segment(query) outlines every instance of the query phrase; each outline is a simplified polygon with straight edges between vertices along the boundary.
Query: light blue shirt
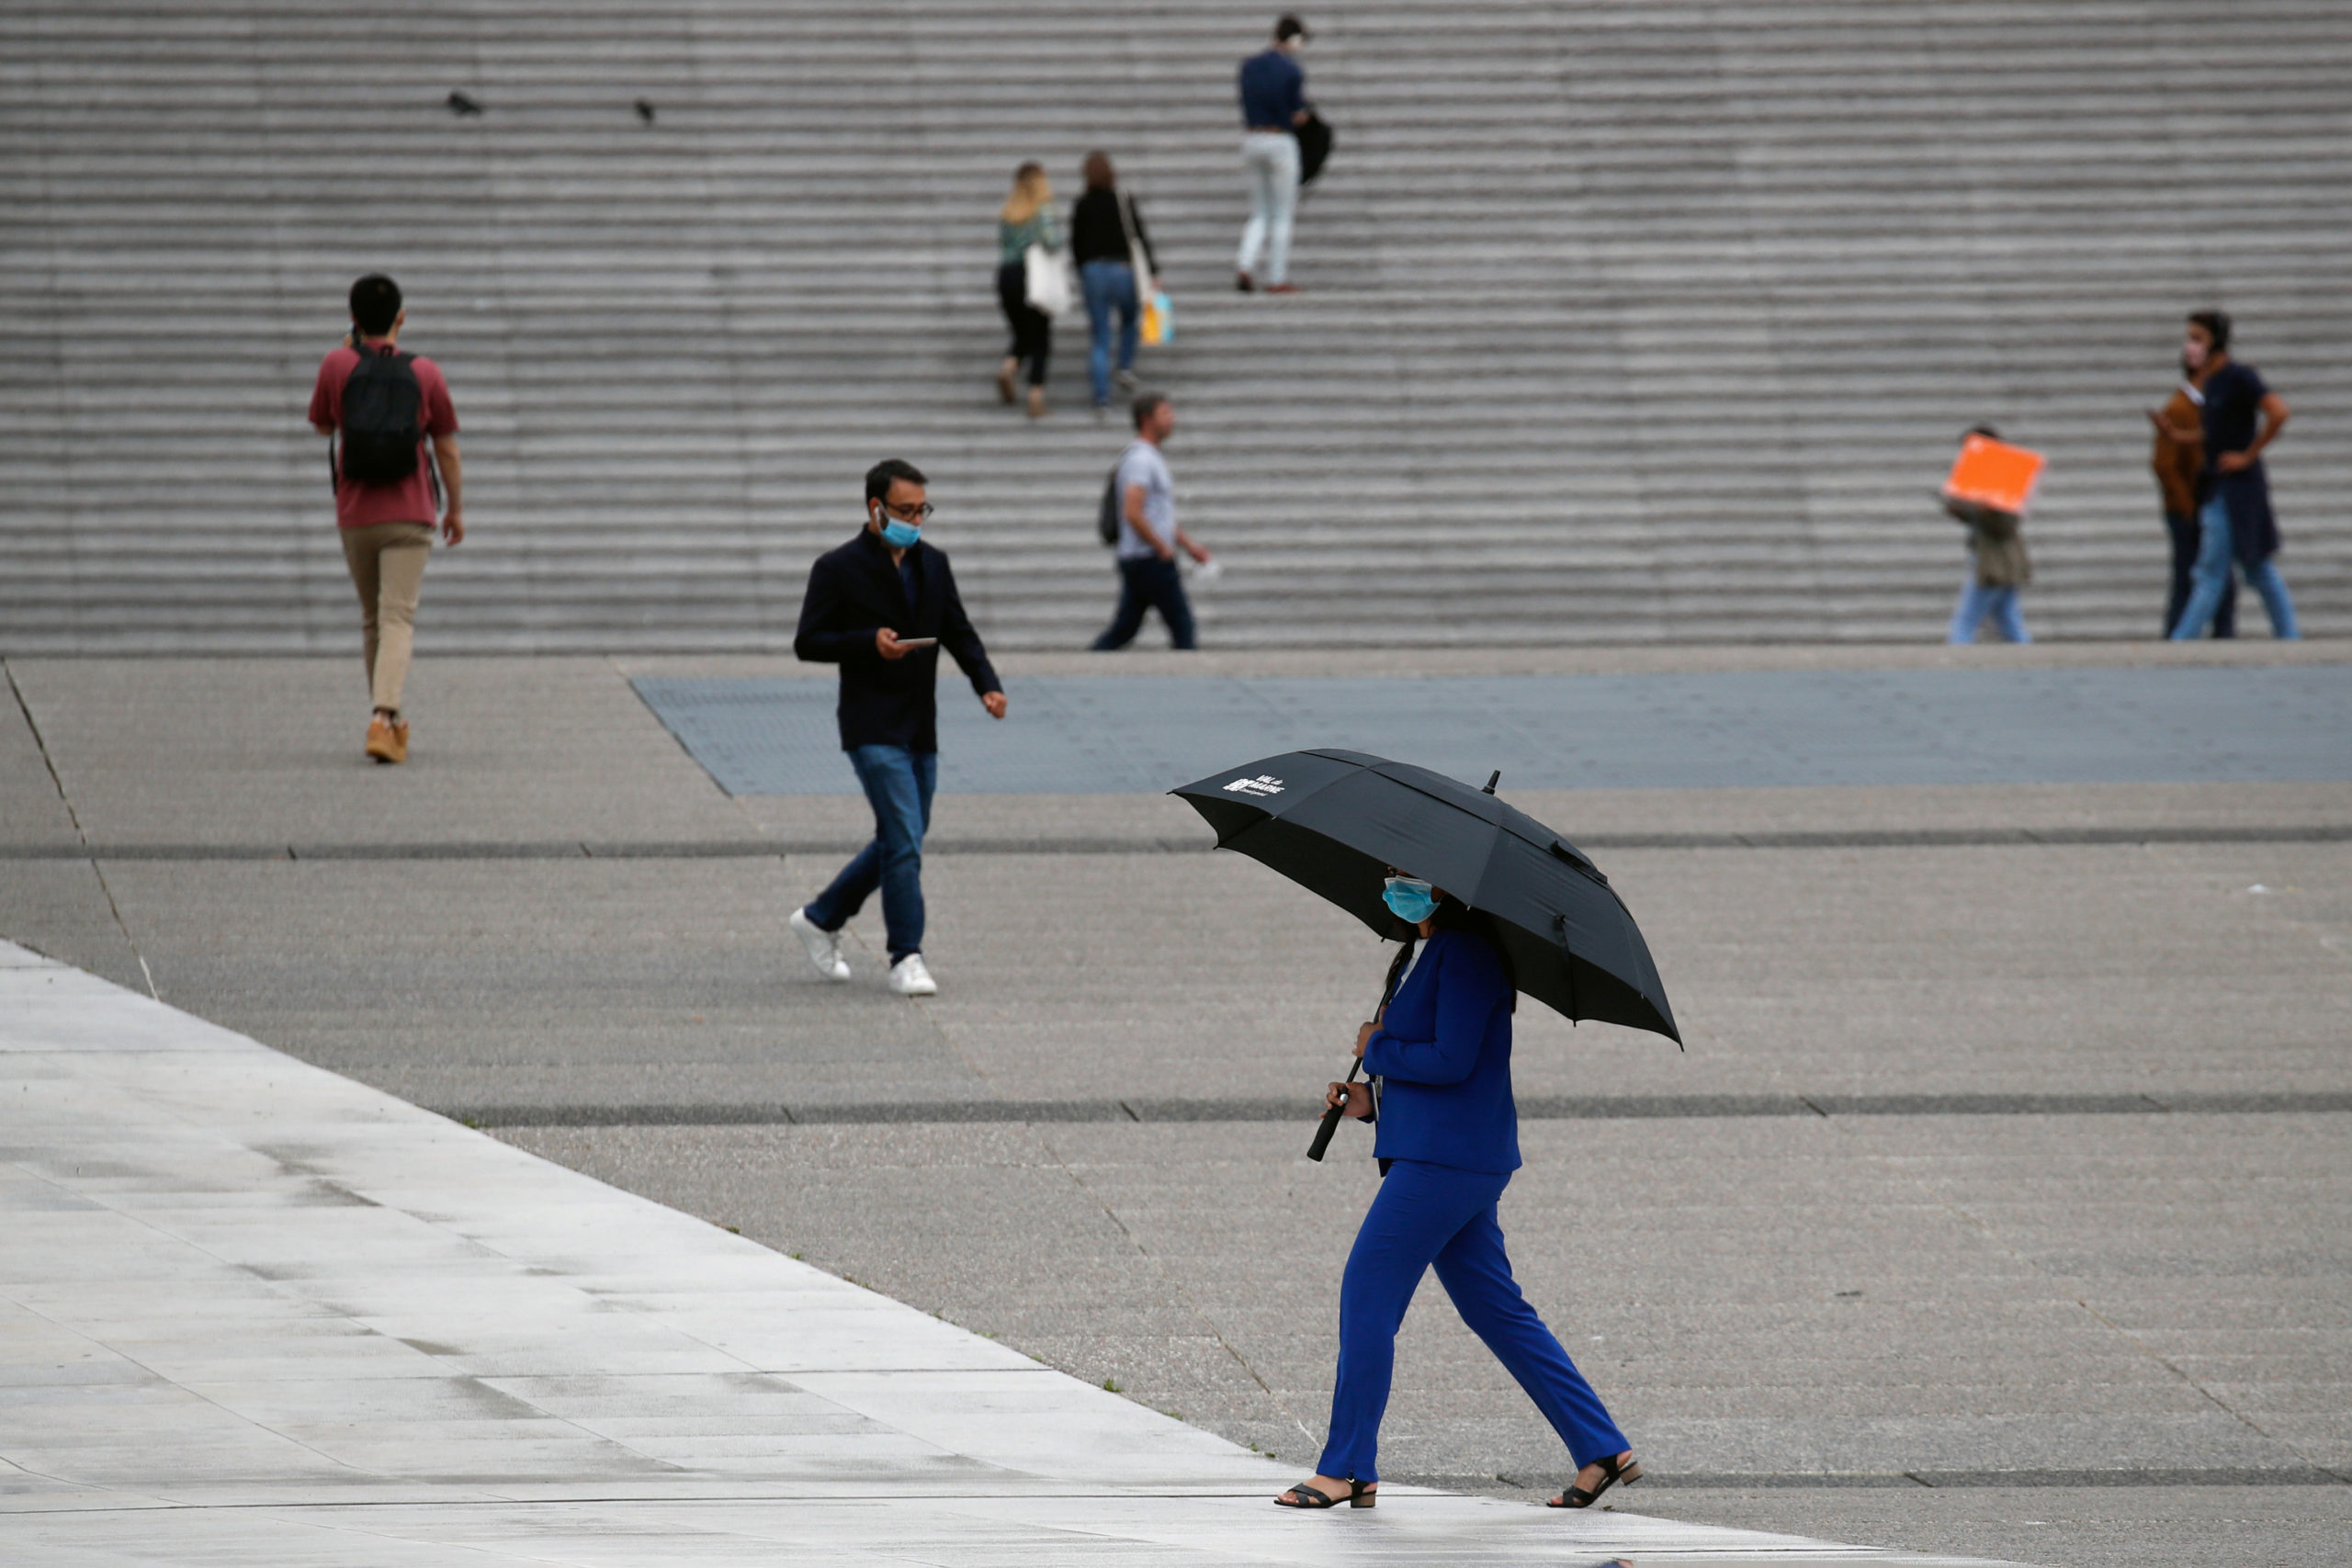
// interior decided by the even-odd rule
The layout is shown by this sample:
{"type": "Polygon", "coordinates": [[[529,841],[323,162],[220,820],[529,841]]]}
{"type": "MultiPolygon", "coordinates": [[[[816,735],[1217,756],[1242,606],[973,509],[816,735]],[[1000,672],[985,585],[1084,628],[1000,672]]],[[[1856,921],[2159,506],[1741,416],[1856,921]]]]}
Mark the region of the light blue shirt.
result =
{"type": "Polygon", "coordinates": [[[1177,528],[1170,472],[1161,453],[1155,445],[1139,439],[1132,443],[1122,458],[1117,471],[1116,491],[1120,521],[1116,555],[1121,559],[1152,558],[1158,554],[1135,530],[1127,516],[1126,497],[1131,489],[1139,485],[1144,489],[1143,515],[1167,548],[1174,549],[1177,528]]]}

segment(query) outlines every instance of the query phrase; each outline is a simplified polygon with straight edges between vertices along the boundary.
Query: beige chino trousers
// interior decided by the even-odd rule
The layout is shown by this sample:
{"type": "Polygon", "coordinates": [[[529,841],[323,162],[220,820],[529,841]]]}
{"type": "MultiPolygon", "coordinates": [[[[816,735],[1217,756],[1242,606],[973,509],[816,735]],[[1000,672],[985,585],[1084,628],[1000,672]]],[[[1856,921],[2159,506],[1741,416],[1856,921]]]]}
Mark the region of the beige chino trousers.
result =
{"type": "Polygon", "coordinates": [[[398,712],[413,657],[413,622],[434,532],[432,524],[392,522],[339,530],[349,570],[362,605],[365,661],[375,707],[398,712]]]}

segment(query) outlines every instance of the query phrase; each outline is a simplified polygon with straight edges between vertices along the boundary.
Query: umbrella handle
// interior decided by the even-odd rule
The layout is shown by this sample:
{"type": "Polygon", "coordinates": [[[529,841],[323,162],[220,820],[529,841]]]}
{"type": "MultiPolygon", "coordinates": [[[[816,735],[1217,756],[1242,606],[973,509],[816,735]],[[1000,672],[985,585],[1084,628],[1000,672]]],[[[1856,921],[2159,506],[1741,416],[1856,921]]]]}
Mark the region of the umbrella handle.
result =
{"type": "MultiPolygon", "coordinates": [[[[1319,1162],[1324,1158],[1345,1109],[1344,1097],[1340,1104],[1328,1108],[1321,1120],[1307,1154],[1308,1159],[1319,1162]]],[[[1352,1062],[1345,1083],[1351,1084],[1355,1081],[1363,1065],[1360,1057],[1352,1062]]]]}

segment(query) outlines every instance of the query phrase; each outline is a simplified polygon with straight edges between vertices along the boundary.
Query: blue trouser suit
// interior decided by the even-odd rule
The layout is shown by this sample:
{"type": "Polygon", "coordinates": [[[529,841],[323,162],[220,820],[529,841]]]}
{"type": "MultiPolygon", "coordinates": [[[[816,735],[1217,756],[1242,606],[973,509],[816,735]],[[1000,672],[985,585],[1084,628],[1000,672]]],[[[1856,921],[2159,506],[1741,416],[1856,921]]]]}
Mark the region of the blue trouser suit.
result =
{"type": "Polygon", "coordinates": [[[1409,1158],[1396,1159],[1363,1224],[1343,1275],[1340,1303],[1340,1344],[1329,1438],[1317,1465],[1318,1474],[1375,1482],[1377,1433],[1390,1391],[1396,1335],[1424,1271],[1431,1266],[1464,1320],[1505,1366],[1566,1443],[1577,1467],[1626,1451],[1630,1446],[1558,1341],[1520,1293],[1506,1254],[1496,1209],[1510,1173],[1472,1171],[1409,1158]]]}

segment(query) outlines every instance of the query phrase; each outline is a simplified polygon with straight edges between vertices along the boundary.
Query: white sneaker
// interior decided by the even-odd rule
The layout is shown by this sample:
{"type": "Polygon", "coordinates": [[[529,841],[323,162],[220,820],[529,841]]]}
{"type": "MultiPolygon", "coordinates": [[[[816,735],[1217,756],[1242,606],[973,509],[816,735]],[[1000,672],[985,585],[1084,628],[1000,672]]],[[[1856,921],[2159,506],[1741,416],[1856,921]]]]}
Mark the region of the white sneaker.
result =
{"type": "Polygon", "coordinates": [[[850,967],[841,952],[838,933],[824,931],[808,919],[803,908],[792,912],[788,921],[789,928],[800,938],[810,962],[821,976],[831,981],[847,981],[852,977],[850,967]]]}
{"type": "Polygon", "coordinates": [[[920,953],[908,954],[890,969],[888,981],[889,989],[898,994],[910,997],[936,995],[938,987],[930,975],[920,953]]]}

